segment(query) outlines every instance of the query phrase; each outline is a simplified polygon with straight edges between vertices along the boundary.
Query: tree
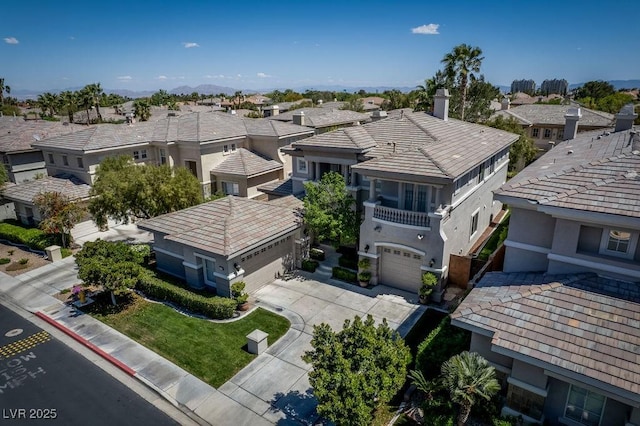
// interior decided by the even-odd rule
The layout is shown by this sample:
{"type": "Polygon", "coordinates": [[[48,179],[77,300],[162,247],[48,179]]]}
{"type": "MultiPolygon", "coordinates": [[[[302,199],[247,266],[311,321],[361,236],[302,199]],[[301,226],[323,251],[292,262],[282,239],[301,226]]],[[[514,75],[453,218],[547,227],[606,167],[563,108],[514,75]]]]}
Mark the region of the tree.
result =
{"type": "Polygon", "coordinates": [[[464,426],[467,421],[473,405],[477,403],[480,398],[484,399],[488,401],[500,390],[500,386],[495,377],[495,369],[488,364],[487,360],[477,353],[466,351],[452,357],[442,365],[442,380],[443,384],[449,391],[452,401],[460,405],[460,409],[457,421],[458,426],[464,426]]]}
{"type": "Polygon", "coordinates": [[[93,106],[94,102],[91,92],[87,89],[87,85],[86,87],[80,90],[81,91],[76,92],[76,96],[79,106],[83,108],[86,112],[87,120],[87,125],[91,124],[91,118],[90,111],[93,106]]]}
{"type": "Polygon", "coordinates": [[[614,94],[615,90],[614,86],[607,82],[603,81],[589,81],[575,91],[575,98],[579,100],[583,98],[589,97],[595,99],[596,101],[607,96],[614,94]]]}
{"type": "Polygon", "coordinates": [[[103,90],[101,87],[100,83],[93,83],[86,86],[82,89],[86,91],[86,95],[90,100],[91,106],[96,108],[96,112],[99,124],[103,121],[100,110],[100,100],[103,94],[103,90]]]}
{"type": "Polygon", "coordinates": [[[58,104],[59,104],[58,96],[54,94],[49,92],[45,92],[44,94],[38,95],[37,102],[42,111],[43,115],[47,115],[50,117],[54,117],[56,113],[58,104]]]}
{"type": "Polygon", "coordinates": [[[469,85],[465,110],[466,121],[471,122],[481,122],[487,120],[492,114],[494,112],[491,108],[491,102],[500,95],[500,89],[485,81],[484,76],[482,75],[478,78],[472,78],[469,85]]]}
{"type": "Polygon", "coordinates": [[[618,92],[613,94],[605,96],[597,101],[596,106],[597,110],[603,111],[614,114],[620,112],[623,106],[629,103],[633,103],[634,99],[632,95],[625,93],[618,92]]]}
{"type": "Polygon", "coordinates": [[[82,220],[85,210],[76,203],[70,201],[66,195],[58,192],[45,192],[37,195],[33,198],[33,202],[40,212],[42,219],[39,225],[44,232],[50,234],[61,234],[62,247],[67,247],[67,234],[69,237],[68,242],[71,243],[71,229],[82,220]]]}
{"type": "Polygon", "coordinates": [[[479,47],[475,47],[465,44],[455,46],[451,53],[446,54],[441,62],[445,65],[445,74],[452,80],[456,82],[460,95],[460,114],[461,120],[465,120],[465,107],[467,95],[468,81],[474,78],[473,72],[479,72],[482,60],[482,51],[479,47]]]}
{"type": "Polygon", "coordinates": [[[150,250],[140,250],[123,242],[110,242],[99,239],[93,242],[86,242],[81,251],[77,253],[75,257],[79,269],[78,277],[88,285],[99,285],[111,293],[112,304],[116,305],[115,296],[126,293],[129,288],[133,288],[141,275],[145,273],[141,265],[144,261],[145,254],[150,250]]]}
{"type": "Polygon", "coordinates": [[[65,91],[60,94],[60,102],[63,107],[66,110],[70,124],[74,122],[74,114],[77,110],[78,106],[78,101],[76,93],[69,91],[65,91]]]}
{"type": "Polygon", "coordinates": [[[311,232],[314,239],[319,240],[331,240],[335,245],[355,243],[359,230],[359,221],[355,208],[355,200],[347,190],[344,178],[339,173],[329,172],[324,174],[319,182],[310,182],[305,184],[304,213],[303,219],[305,224],[311,232]]]}
{"type": "Polygon", "coordinates": [[[410,351],[396,331],[391,330],[385,320],[376,327],[372,316],[368,315],[364,322],[357,315],[353,321],[346,320],[342,331],[334,332],[328,324],[315,325],[311,345],[313,349],[303,354],[303,360],[311,364],[313,368],[309,374],[309,380],[318,401],[318,412],[336,424],[348,426],[363,426],[371,424],[373,411],[378,407],[389,402],[404,383],[411,358],[410,351]]]}
{"type": "Polygon", "coordinates": [[[505,120],[502,116],[499,116],[485,123],[488,126],[520,135],[519,139],[510,147],[509,160],[509,171],[514,171],[519,170],[533,161],[538,151],[532,139],[528,137],[520,124],[512,116],[505,120]]]}
{"type": "Polygon", "coordinates": [[[140,121],[147,121],[151,115],[149,102],[145,99],[136,99],[133,104],[134,112],[135,117],[138,117],[140,121]]]}
{"type": "Polygon", "coordinates": [[[349,110],[357,112],[363,112],[364,110],[364,105],[362,99],[358,98],[354,96],[345,103],[340,109],[343,110],[349,110]]]}
{"type": "Polygon", "coordinates": [[[168,165],[157,166],[149,164],[142,167],[135,165],[130,157],[124,156],[106,158],[97,169],[96,176],[90,193],[92,197],[89,206],[89,210],[93,215],[95,223],[101,227],[106,227],[108,218],[127,223],[133,219],[146,219],[192,206],[201,203],[203,199],[200,184],[196,177],[184,168],[171,169],[168,165]]]}
{"type": "Polygon", "coordinates": [[[11,92],[11,87],[5,84],[5,80],[4,78],[0,78],[0,105],[4,105],[4,94],[5,92],[8,96],[11,92]]]}

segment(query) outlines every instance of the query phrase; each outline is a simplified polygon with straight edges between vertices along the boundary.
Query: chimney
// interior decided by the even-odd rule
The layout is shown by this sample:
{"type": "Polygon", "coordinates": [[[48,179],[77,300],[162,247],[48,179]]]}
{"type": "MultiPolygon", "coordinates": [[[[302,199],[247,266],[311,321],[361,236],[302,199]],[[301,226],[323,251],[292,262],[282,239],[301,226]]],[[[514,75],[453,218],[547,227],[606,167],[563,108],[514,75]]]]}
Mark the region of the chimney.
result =
{"type": "Polygon", "coordinates": [[[501,110],[509,110],[510,108],[510,99],[506,97],[502,99],[501,104],[501,110]]]}
{"type": "Polygon", "coordinates": [[[304,126],[305,124],[305,118],[304,111],[299,111],[301,112],[294,113],[292,117],[293,117],[293,123],[299,125],[304,126]]]}
{"type": "Polygon", "coordinates": [[[634,105],[631,103],[624,105],[618,114],[615,115],[616,120],[615,127],[615,132],[629,130],[633,127],[634,120],[639,116],[634,111],[634,105]]]}
{"type": "Polygon", "coordinates": [[[320,99],[317,101],[318,105],[322,105],[323,104],[323,100],[321,99],[320,99]]]}
{"type": "Polygon", "coordinates": [[[279,115],[279,107],[278,105],[274,105],[272,108],[272,116],[276,116],[279,115]]]}
{"type": "Polygon", "coordinates": [[[442,88],[437,90],[434,99],[434,111],[433,115],[436,117],[446,121],[448,120],[449,100],[450,96],[448,90],[442,88]]]}
{"type": "Polygon", "coordinates": [[[569,108],[565,115],[564,140],[570,140],[575,138],[577,134],[578,126],[578,122],[582,115],[580,108],[569,108]]]}

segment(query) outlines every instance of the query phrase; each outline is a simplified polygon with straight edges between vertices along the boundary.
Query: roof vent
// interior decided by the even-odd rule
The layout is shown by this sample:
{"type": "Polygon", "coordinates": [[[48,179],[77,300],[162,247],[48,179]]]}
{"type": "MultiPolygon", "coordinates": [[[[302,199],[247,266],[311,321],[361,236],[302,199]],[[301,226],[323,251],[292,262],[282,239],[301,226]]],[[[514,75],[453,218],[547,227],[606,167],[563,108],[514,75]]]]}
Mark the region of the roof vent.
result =
{"type": "Polygon", "coordinates": [[[568,150],[567,154],[572,154],[575,152],[572,150],[568,150]]]}

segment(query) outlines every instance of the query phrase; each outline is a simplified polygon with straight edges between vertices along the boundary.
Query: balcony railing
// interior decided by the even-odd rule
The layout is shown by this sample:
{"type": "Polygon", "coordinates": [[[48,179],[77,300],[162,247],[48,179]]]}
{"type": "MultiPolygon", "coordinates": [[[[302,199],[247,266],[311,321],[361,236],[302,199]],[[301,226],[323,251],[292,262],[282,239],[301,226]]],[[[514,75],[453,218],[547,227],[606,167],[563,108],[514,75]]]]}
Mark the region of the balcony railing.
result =
{"type": "Polygon", "coordinates": [[[419,212],[406,210],[402,210],[393,208],[380,206],[379,205],[374,208],[373,218],[385,221],[418,227],[428,228],[430,223],[428,214],[424,212],[419,212]]]}

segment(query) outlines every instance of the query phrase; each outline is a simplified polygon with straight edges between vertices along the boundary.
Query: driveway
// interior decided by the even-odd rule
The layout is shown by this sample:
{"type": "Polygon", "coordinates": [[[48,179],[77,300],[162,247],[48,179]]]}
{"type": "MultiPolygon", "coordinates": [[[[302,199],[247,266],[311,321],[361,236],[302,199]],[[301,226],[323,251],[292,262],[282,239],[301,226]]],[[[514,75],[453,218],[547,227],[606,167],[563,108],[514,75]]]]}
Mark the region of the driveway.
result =
{"type": "Polygon", "coordinates": [[[287,281],[277,280],[251,293],[256,305],[273,310],[289,318],[292,325],[288,333],[234,377],[217,390],[271,422],[279,424],[314,424],[319,417],[315,410],[317,403],[311,392],[308,375],[311,366],[300,359],[304,352],[311,349],[311,341],[314,325],[326,323],[336,330],[341,329],[346,319],[353,319],[356,315],[364,317],[370,313],[377,322],[387,319],[388,324],[404,336],[427,308],[417,304],[416,295],[384,286],[377,286],[370,290],[329,279],[327,283],[314,280],[311,274],[304,274],[287,281]]]}

